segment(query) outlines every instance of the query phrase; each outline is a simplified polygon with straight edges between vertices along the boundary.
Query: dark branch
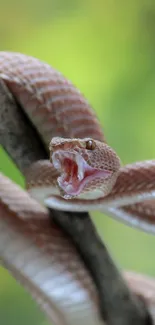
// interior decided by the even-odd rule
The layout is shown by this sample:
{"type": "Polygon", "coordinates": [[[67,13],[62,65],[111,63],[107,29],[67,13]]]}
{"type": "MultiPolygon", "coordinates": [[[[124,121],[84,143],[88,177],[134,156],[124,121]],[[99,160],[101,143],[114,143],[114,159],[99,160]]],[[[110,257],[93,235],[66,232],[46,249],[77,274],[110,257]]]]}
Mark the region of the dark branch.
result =
{"type": "MultiPolygon", "coordinates": [[[[152,324],[145,305],[138,297],[131,293],[124,280],[111,258],[105,246],[99,237],[88,213],[75,213],[55,211],[51,210],[52,217],[66,233],[70,236],[92,277],[96,285],[99,294],[101,315],[108,325],[148,325],[152,324]]],[[[28,119],[21,110],[19,106],[12,97],[5,85],[1,81],[0,86],[0,138],[1,144],[12,158],[22,172],[33,162],[39,159],[44,159],[49,157],[44,147],[42,141],[39,139],[37,131],[33,128],[28,119]]]]}
{"type": "Polygon", "coordinates": [[[2,81],[0,81],[0,143],[22,172],[33,162],[40,159],[47,159],[47,153],[45,149],[43,144],[39,138],[36,130],[32,126],[29,120],[20,107],[16,102],[2,81]]]}

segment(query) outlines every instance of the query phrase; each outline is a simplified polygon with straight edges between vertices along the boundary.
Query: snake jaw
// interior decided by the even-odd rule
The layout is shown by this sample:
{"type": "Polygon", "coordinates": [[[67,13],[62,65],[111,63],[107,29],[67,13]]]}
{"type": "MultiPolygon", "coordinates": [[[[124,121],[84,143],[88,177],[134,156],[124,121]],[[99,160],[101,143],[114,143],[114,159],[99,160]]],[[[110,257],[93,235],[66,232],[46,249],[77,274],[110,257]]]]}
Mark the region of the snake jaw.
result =
{"type": "Polygon", "coordinates": [[[81,193],[85,187],[87,185],[96,178],[104,178],[104,179],[110,176],[111,175],[111,171],[98,169],[90,166],[81,155],[77,152],[59,150],[54,152],[53,153],[51,159],[55,168],[60,172],[60,175],[57,180],[60,191],[64,198],[67,199],[72,198],[81,194],[81,193]]]}

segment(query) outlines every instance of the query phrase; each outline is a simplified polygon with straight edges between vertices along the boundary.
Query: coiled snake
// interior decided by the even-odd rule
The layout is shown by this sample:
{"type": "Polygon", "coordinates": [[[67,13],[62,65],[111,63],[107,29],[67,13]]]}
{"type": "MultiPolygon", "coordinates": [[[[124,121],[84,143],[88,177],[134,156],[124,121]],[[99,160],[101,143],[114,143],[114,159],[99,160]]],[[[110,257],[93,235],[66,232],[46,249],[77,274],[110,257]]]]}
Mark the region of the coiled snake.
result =
{"type": "MultiPolygon", "coordinates": [[[[0,77],[28,116],[38,131],[49,153],[50,160],[36,162],[25,172],[27,183],[27,188],[31,196],[47,206],[56,209],[70,211],[82,211],[99,210],[135,226],[154,233],[155,207],[153,199],[155,192],[155,160],[135,163],[121,167],[120,159],[112,148],[107,144],[99,123],[94,112],[87,101],[77,89],[57,71],[53,69],[47,64],[28,56],[16,53],[0,52],[0,77]]],[[[42,223],[44,229],[48,228],[47,212],[45,208],[31,198],[5,177],[1,173],[0,180],[0,207],[3,214],[7,218],[9,212],[20,218],[16,218],[16,226],[21,234],[21,238],[16,241],[16,231],[10,218],[6,223],[5,218],[1,224],[0,243],[0,253],[3,257],[3,252],[7,239],[14,238],[15,245],[8,248],[8,258],[12,258],[12,269],[15,274],[17,268],[26,268],[28,279],[33,273],[33,267],[27,267],[26,263],[21,258],[22,250],[20,246],[27,247],[26,232],[36,233],[42,223]],[[31,218],[29,211],[29,206],[34,216],[39,215],[39,221],[38,226],[31,221],[28,226],[24,219],[31,218]],[[2,236],[4,228],[8,227],[9,222],[12,226],[8,233],[8,237],[2,236]],[[18,251],[19,256],[15,257],[18,251]]],[[[52,294],[54,298],[55,306],[53,302],[53,320],[59,324],[77,324],[83,319],[88,300],[93,306],[89,319],[89,324],[99,324],[95,302],[97,298],[89,277],[81,273],[80,279],[88,279],[83,285],[89,291],[81,289],[80,303],[75,293],[75,306],[78,306],[78,318],[76,312],[71,311],[71,306],[65,307],[65,297],[60,299],[57,290],[54,296],[54,287],[57,278],[61,278],[62,284],[66,281],[68,268],[73,269],[80,263],[67,243],[67,239],[55,228],[51,234],[49,229],[38,236],[39,245],[42,250],[52,235],[54,239],[51,249],[55,252],[65,246],[62,254],[55,254],[53,258],[57,268],[51,270],[52,258],[48,262],[47,274],[41,272],[35,278],[33,285],[47,286],[46,275],[48,279],[48,272],[55,272],[56,277],[52,285],[52,294]],[[70,261],[69,268],[65,264],[63,269],[61,263],[66,253],[70,261]],[[66,310],[70,308],[69,318],[63,318],[59,309],[66,310]],[[55,305],[58,300],[63,300],[59,307],[55,305]],[[90,301],[88,297],[88,291],[91,297],[90,301]]],[[[38,262],[36,256],[40,256],[39,250],[31,249],[32,265],[38,262]]],[[[48,311],[49,300],[44,302],[44,308],[48,311]]],[[[42,263],[43,269],[47,262],[42,255],[42,263]]],[[[77,278],[77,286],[80,287],[80,283],[77,278]]],[[[47,255],[50,250],[44,251],[47,255]]],[[[25,256],[30,257],[27,251],[25,256]]],[[[40,297],[44,298],[40,291],[40,297]]]]}

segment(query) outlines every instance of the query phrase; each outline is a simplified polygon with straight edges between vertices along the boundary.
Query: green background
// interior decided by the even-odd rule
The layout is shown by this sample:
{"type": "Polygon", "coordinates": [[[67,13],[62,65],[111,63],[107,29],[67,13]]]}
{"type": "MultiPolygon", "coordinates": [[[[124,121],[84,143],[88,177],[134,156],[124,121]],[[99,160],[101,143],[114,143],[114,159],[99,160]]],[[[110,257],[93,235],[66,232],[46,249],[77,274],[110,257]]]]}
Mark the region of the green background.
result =
{"type": "MultiPolygon", "coordinates": [[[[122,0],[41,0],[22,1],[0,0],[0,50],[9,50],[23,52],[46,61],[66,75],[82,91],[92,104],[101,122],[109,144],[116,150],[124,164],[135,161],[155,158],[155,52],[155,2],[150,0],[130,0],[130,2],[122,0]]],[[[120,267],[155,276],[155,263],[154,259],[155,241],[154,237],[130,228],[99,213],[94,213],[93,216],[100,233],[106,242],[115,260],[120,267]]],[[[46,319],[27,293],[13,280],[6,270],[0,268],[0,323],[6,325],[47,324],[46,319]]],[[[23,181],[20,174],[4,152],[0,148],[0,169],[15,181],[22,185],[23,181]]]]}

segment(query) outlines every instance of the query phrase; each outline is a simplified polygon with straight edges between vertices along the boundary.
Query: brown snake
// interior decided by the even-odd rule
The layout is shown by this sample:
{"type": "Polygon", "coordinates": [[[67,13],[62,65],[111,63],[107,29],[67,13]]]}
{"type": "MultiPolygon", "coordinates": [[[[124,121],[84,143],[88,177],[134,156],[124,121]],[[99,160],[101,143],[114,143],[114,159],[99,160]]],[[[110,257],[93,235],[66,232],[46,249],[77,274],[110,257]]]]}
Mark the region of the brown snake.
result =
{"type": "Polygon", "coordinates": [[[116,153],[105,143],[105,139],[102,133],[101,128],[93,111],[86,100],[77,89],[58,72],[50,67],[48,64],[43,63],[36,59],[24,55],[0,52],[0,76],[16,99],[21,105],[26,113],[37,129],[45,144],[46,148],[50,148],[50,153],[53,164],[49,161],[40,161],[33,164],[30,169],[26,172],[29,191],[33,197],[50,207],[61,210],[74,211],[82,211],[99,210],[104,212],[128,223],[133,226],[141,228],[149,232],[154,232],[154,225],[155,215],[153,198],[155,194],[155,161],[146,161],[120,167],[120,160],[116,153]]]}
{"type": "MultiPolygon", "coordinates": [[[[147,161],[133,164],[120,168],[120,161],[118,156],[106,143],[99,124],[93,111],[87,102],[76,88],[59,73],[48,65],[36,59],[16,53],[0,52],[0,77],[5,83],[15,98],[20,104],[39,132],[46,147],[50,145],[51,161],[42,161],[34,163],[26,174],[30,194],[48,206],[57,209],[75,211],[99,210],[150,232],[154,232],[154,204],[153,199],[155,185],[153,181],[155,174],[154,161],[147,161]]],[[[48,213],[44,207],[29,197],[25,192],[21,190],[1,174],[0,185],[0,207],[3,217],[0,227],[1,231],[0,242],[0,256],[4,258],[6,267],[11,261],[10,269],[15,273],[18,269],[18,278],[30,286],[32,291],[40,290],[39,295],[42,305],[56,324],[78,324],[84,321],[86,314],[88,324],[101,324],[96,306],[97,296],[90,278],[78,259],[72,246],[57,228],[49,229],[48,213]],[[70,290],[75,293],[73,305],[65,299],[66,293],[60,297],[58,290],[53,291],[58,277],[64,287],[67,278],[71,285],[70,290]],[[31,257],[27,249],[30,244],[26,239],[26,233],[31,234],[32,238],[31,244],[33,247],[33,232],[35,232],[38,249],[30,250],[31,257]],[[72,278],[78,262],[82,272],[73,284],[78,287],[72,290],[72,278]],[[33,271],[36,267],[37,259],[39,264],[46,268],[45,274],[39,267],[39,273],[33,275],[33,271]],[[32,264],[29,268],[25,262],[26,258],[34,260],[34,269],[32,264]],[[18,222],[11,221],[9,214],[13,214],[18,222]],[[38,226],[32,222],[36,214],[38,219],[38,226]],[[53,253],[47,258],[40,254],[40,250],[46,254],[53,253]],[[44,298],[44,289],[48,286],[49,293],[44,298]],[[48,308],[53,301],[52,315],[48,308]],[[8,237],[2,235],[3,231],[7,229],[8,237]],[[16,232],[21,233],[21,238],[16,238],[16,232]],[[39,231],[41,226],[45,228],[43,234],[39,231]],[[70,264],[65,265],[66,255],[70,264]],[[10,239],[10,245],[8,244],[6,254],[5,247],[10,239]],[[21,258],[24,250],[27,257],[21,258]],[[50,283],[51,272],[55,272],[50,283]],[[54,261],[56,266],[55,271],[52,265],[54,261]],[[53,243],[51,246],[51,238],[53,238],[53,243]],[[62,246],[64,249],[60,255],[62,246]],[[24,221],[30,219],[29,223],[24,221]],[[29,278],[33,279],[31,284],[29,278]]]]}
{"type": "MultiPolygon", "coordinates": [[[[49,212],[42,206],[31,198],[26,192],[16,185],[6,177],[1,174],[0,179],[0,252],[1,262],[13,275],[31,294],[52,322],[57,325],[99,325],[104,324],[100,317],[98,295],[95,286],[89,273],[69,238],[64,235],[60,228],[50,221],[49,216],[49,212]]],[[[150,278],[130,272],[124,272],[124,276],[132,290],[137,294],[143,296],[147,303],[150,313],[155,321],[155,281],[150,278]]]]}

